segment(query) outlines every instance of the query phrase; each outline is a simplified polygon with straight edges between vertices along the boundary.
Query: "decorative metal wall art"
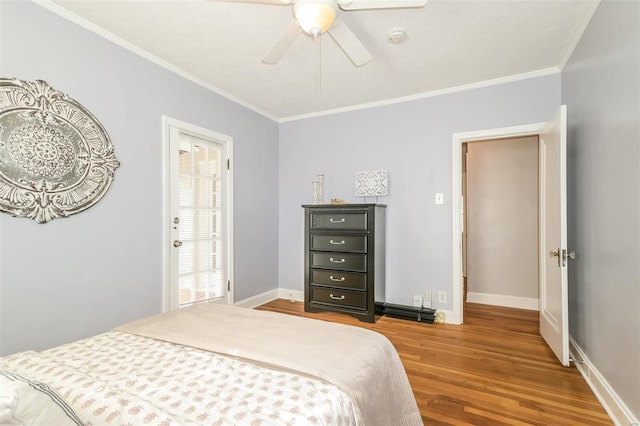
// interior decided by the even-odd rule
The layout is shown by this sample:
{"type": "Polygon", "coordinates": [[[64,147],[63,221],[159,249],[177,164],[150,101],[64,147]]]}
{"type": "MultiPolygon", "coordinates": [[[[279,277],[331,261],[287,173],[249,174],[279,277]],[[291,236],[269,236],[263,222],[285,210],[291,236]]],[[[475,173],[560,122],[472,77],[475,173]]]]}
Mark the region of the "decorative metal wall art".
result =
{"type": "Polygon", "coordinates": [[[95,117],[81,105],[67,95],[54,89],[42,80],[30,81],[0,78],[0,211],[15,216],[30,218],[40,223],[78,213],[92,206],[102,198],[112,182],[115,169],[121,164],[115,157],[113,147],[105,130],[95,117]]]}
{"type": "Polygon", "coordinates": [[[364,197],[373,196],[382,196],[388,194],[388,179],[386,170],[375,170],[377,171],[355,172],[355,195],[364,197]]]}

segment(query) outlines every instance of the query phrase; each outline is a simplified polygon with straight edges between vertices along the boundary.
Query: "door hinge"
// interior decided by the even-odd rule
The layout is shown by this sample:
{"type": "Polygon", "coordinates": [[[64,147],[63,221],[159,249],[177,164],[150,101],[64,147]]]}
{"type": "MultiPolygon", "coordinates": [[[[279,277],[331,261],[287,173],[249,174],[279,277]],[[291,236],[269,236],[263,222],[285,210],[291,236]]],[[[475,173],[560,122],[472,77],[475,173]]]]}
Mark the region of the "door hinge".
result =
{"type": "Polygon", "coordinates": [[[230,280],[228,280],[227,291],[230,292],[230,280]]]}
{"type": "Polygon", "coordinates": [[[230,160],[228,157],[227,162],[227,170],[231,169],[230,168],[230,160]]]}

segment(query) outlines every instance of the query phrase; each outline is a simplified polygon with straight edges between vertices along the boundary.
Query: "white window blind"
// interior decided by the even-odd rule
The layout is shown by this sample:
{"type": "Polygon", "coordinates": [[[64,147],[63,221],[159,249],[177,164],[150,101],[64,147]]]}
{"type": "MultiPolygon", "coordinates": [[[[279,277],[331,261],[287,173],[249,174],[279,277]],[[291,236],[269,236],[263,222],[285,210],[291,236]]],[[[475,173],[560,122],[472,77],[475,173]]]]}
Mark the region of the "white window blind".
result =
{"type": "Polygon", "coordinates": [[[216,144],[180,131],[179,138],[178,204],[179,214],[179,238],[183,245],[179,249],[179,306],[183,307],[195,303],[214,300],[226,296],[225,261],[224,257],[222,211],[222,148],[216,144]]]}

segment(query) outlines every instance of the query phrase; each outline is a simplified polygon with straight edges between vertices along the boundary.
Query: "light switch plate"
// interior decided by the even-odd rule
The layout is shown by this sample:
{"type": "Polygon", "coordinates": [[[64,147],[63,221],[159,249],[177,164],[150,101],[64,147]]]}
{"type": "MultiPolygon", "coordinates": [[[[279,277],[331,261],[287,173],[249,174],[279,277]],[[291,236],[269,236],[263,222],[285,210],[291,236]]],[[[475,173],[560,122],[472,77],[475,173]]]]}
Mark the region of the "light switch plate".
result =
{"type": "Polygon", "coordinates": [[[440,205],[444,204],[444,194],[442,193],[436,193],[435,196],[435,203],[436,205],[440,205]]]}

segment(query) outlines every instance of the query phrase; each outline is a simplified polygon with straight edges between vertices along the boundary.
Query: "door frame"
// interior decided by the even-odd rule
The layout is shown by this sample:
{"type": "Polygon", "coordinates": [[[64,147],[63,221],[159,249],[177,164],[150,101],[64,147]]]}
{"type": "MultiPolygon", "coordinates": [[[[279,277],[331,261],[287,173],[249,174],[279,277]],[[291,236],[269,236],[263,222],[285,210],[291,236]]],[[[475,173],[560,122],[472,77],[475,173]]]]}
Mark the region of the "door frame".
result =
{"type": "Polygon", "coordinates": [[[234,304],[234,257],[233,192],[233,170],[230,166],[233,162],[233,138],[228,136],[196,125],[162,115],[162,138],[163,142],[162,149],[162,199],[163,204],[162,227],[163,264],[162,279],[163,286],[162,297],[162,312],[167,312],[171,310],[170,302],[171,276],[171,254],[172,246],[171,223],[171,198],[170,194],[171,188],[170,164],[171,158],[170,145],[171,127],[177,127],[182,130],[209,138],[224,145],[228,161],[227,177],[225,189],[227,193],[225,209],[226,219],[226,234],[227,238],[226,245],[227,256],[225,265],[227,274],[228,286],[226,304],[234,304]]]}
{"type": "Polygon", "coordinates": [[[546,122],[531,124],[466,132],[454,133],[452,137],[452,219],[453,226],[452,239],[453,260],[453,282],[452,297],[453,307],[452,318],[446,322],[457,324],[463,324],[463,288],[462,265],[463,258],[462,253],[462,222],[463,218],[462,203],[462,143],[508,138],[539,135],[544,130],[546,122]]]}

